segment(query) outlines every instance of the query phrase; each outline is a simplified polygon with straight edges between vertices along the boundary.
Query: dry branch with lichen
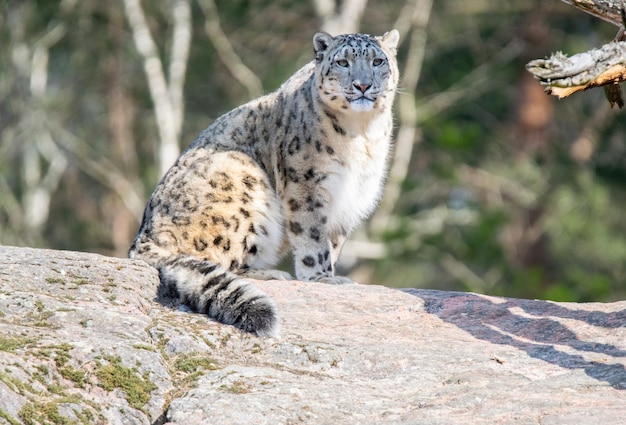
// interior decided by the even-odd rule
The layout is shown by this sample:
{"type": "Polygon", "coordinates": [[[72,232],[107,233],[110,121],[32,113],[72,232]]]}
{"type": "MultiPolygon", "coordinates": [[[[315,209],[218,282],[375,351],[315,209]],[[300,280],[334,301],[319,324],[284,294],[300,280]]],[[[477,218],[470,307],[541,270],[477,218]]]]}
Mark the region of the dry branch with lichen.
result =
{"type": "Polygon", "coordinates": [[[603,86],[607,97],[611,105],[617,104],[621,108],[624,104],[619,83],[626,81],[626,41],[619,41],[624,39],[624,27],[626,19],[626,2],[618,2],[602,0],[562,0],[567,3],[604,20],[618,25],[620,29],[614,41],[596,49],[569,57],[559,51],[546,59],[539,59],[529,62],[526,67],[545,87],[547,93],[562,98],[566,97],[575,92],[603,86]]]}

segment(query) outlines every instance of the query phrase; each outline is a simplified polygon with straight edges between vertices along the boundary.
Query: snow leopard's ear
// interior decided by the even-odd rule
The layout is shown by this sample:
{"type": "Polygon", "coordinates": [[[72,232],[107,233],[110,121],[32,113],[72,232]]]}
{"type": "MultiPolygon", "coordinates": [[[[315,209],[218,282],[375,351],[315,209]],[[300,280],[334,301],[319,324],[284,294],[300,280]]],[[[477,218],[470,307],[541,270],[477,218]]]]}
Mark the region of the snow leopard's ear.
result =
{"type": "Polygon", "coordinates": [[[329,47],[333,39],[331,35],[325,32],[316,32],[313,37],[313,42],[316,61],[321,61],[325,53],[329,47]]]}
{"type": "Polygon", "coordinates": [[[381,44],[389,50],[394,54],[396,53],[396,49],[399,41],[400,35],[398,29],[394,29],[387,32],[381,37],[377,37],[381,44]]]}

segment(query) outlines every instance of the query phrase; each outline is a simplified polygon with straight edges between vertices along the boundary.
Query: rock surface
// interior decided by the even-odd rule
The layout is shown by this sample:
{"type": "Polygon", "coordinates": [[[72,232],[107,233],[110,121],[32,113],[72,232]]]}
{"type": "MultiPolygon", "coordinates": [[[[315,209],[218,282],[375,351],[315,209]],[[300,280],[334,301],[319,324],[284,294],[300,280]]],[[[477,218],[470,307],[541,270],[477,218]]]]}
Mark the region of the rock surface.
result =
{"type": "Polygon", "coordinates": [[[159,278],[154,270],[142,262],[72,252],[0,247],[0,424],[287,424],[622,424],[626,411],[626,302],[577,304],[497,298],[473,294],[418,290],[401,291],[377,286],[350,285],[338,286],[297,282],[258,282],[278,303],[282,319],[281,339],[260,339],[179,308],[163,305],[154,300],[159,278]]]}

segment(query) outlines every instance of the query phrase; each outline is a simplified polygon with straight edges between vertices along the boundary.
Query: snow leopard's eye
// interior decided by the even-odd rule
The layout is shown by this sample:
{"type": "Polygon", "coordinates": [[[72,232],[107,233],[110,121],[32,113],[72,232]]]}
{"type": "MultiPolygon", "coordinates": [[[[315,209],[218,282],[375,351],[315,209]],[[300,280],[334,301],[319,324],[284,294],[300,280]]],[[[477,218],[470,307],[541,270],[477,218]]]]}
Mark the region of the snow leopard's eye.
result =
{"type": "Polygon", "coordinates": [[[339,67],[344,67],[344,68],[349,66],[349,62],[347,60],[343,59],[340,59],[336,61],[337,65],[341,66],[339,67]]]}
{"type": "Polygon", "coordinates": [[[377,59],[374,59],[372,63],[373,63],[374,66],[378,66],[382,65],[383,61],[384,63],[383,59],[379,58],[375,58],[377,59]]]}

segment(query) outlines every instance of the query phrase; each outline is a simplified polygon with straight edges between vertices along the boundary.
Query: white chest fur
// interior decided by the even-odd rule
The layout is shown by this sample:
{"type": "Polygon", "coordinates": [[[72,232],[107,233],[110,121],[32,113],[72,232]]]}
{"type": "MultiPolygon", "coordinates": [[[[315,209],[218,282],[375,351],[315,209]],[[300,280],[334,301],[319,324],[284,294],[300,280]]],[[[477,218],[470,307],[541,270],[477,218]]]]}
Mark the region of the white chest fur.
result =
{"type": "Polygon", "coordinates": [[[331,199],[328,221],[331,229],[338,230],[351,231],[372,213],[381,195],[389,146],[389,136],[385,130],[384,119],[379,122],[368,126],[368,130],[359,135],[343,138],[340,159],[329,174],[329,178],[324,182],[331,199]]]}

